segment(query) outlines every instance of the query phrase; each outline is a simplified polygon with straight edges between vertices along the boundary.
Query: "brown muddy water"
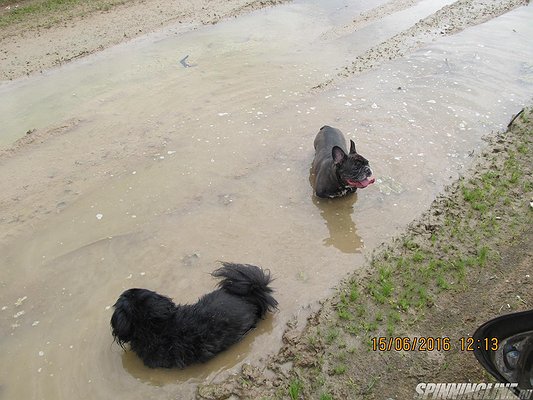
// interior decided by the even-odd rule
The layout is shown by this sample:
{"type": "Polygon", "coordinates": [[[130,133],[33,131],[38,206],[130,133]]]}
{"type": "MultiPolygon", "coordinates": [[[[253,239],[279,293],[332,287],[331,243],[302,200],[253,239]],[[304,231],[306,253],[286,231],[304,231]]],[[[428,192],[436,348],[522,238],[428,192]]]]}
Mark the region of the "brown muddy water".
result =
{"type": "Polygon", "coordinates": [[[450,2],[422,2],[349,33],[343,28],[357,13],[375,6],[376,2],[314,2],[287,4],[230,21],[190,31],[176,28],[137,40],[55,70],[0,86],[1,141],[6,146],[29,130],[67,126],[66,134],[55,136],[22,157],[7,158],[0,166],[0,180],[6,191],[27,184],[28,194],[44,180],[59,176],[75,189],[45,191],[25,202],[22,194],[9,204],[21,217],[2,220],[0,315],[0,399],[191,399],[195,383],[219,379],[244,362],[257,362],[277,350],[286,322],[294,318],[301,320],[347,273],[359,270],[372,249],[395,234],[428,206],[434,197],[470,163],[472,152],[483,145],[482,135],[503,129],[513,114],[530,101],[533,85],[532,7],[524,7],[456,35],[429,43],[406,57],[357,76],[339,78],[336,73],[358,55],[450,2]],[[126,287],[145,287],[173,297],[176,302],[193,302],[216,285],[210,274],[219,260],[253,263],[272,270],[279,308],[241,343],[210,362],[181,371],[149,370],[133,355],[112,342],[109,325],[113,302],[126,287]],[[369,159],[378,182],[350,197],[333,201],[314,198],[309,182],[314,136],[323,124],[335,125],[355,140],[359,152],[369,159]],[[334,82],[323,89],[310,89],[332,78],[334,82]]]}

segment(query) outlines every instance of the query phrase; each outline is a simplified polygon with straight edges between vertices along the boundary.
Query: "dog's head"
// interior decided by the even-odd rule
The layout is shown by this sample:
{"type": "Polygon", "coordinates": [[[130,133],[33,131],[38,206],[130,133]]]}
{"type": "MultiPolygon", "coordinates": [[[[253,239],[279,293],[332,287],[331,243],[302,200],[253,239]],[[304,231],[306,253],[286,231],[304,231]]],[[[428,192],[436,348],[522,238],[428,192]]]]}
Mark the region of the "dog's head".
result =
{"type": "Polygon", "coordinates": [[[337,175],[340,181],[346,186],[357,188],[364,188],[376,181],[372,176],[372,170],[370,169],[368,160],[356,152],[355,143],[350,139],[350,150],[348,155],[339,147],[335,145],[332,149],[332,155],[337,175]]]}
{"type": "Polygon", "coordinates": [[[171,316],[174,312],[175,306],[171,299],[146,289],[141,289],[135,288],[124,291],[114,305],[114,311],[111,320],[112,333],[115,341],[122,347],[127,343],[136,338],[143,337],[148,330],[157,331],[171,316]]]}

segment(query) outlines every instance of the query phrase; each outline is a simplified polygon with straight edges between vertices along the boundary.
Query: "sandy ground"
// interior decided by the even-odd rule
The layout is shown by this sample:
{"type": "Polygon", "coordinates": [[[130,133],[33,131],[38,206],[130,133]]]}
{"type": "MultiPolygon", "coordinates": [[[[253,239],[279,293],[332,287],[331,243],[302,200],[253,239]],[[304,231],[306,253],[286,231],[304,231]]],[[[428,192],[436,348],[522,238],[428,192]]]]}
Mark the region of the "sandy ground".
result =
{"type": "MultiPolygon", "coordinates": [[[[7,80],[38,72],[90,54],[113,45],[176,23],[198,26],[205,24],[214,24],[224,18],[231,18],[256,9],[282,3],[286,0],[228,0],[224,1],[202,0],[192,2],[183,0],[136,0],[125,2],[114,0],[106,0],[99,10],[89,11],[82,5],[63,13],[46,13],[0,29],[0,80],[7,80]]],[[[4,8],[3,13],[10,11],[4,8]]],[[[17,6],[15,2],[11,7],[17,6]]]]}

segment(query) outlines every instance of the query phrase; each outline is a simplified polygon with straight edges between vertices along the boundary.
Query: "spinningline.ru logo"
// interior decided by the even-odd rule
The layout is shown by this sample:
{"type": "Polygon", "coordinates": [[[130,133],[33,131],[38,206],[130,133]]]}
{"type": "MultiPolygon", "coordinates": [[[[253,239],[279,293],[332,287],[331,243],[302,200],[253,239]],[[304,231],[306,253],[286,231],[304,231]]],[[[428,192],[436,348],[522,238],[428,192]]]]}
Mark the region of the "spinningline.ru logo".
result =
{"type": "Polygon", "coordinates": [[[514,400],[518,399],[529,400],[533,400],[533,389],[520,390],[518,397],[511,391],[519,386],[517,383],[428,383],[420,383],[415,387],[416,393],[415,399],[442,400],[514,400]]]}

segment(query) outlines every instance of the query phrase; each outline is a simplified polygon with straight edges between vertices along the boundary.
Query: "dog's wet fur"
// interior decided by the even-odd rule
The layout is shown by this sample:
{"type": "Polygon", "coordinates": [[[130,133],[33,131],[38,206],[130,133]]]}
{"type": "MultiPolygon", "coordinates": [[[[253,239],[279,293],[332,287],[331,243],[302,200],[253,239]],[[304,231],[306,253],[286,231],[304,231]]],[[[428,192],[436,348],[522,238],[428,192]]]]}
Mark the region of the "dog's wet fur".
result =
{"type": "Polygon", "coordinates": [[[340,130],[327,126],[323,126],[318,133],[314,141],[315,155],[312,166],[312,173],[314,176],[314,186],[315,192],[318,197],[329,198],[339,197],[354,192],[359,188],[364,188],[374,182],[368,160],[356,152],[354,140],[350,140],[350,151],[348,152],[346,148],[346,141],[344,136],[340,130]]]}
{"type": "Polygon", "coordinates": [[[272,280],[269,272],[253,265],[228,263],[224,262],[222,267],[212,273],[213,277],[222,278],[216,290],[200,298],[197,303],[190,305],[177,305],[169,298],[146,289],[133,288],[123,292],[115,304],[111,321],[112,333],[116,342],[124,348],[126,343],[142,360],[147,367],[182,368],[194,363],[205,362],[242,339],[269,311],[276,309],[278,304],[271,294],[273,290],[269,286],[272,280]]]}

